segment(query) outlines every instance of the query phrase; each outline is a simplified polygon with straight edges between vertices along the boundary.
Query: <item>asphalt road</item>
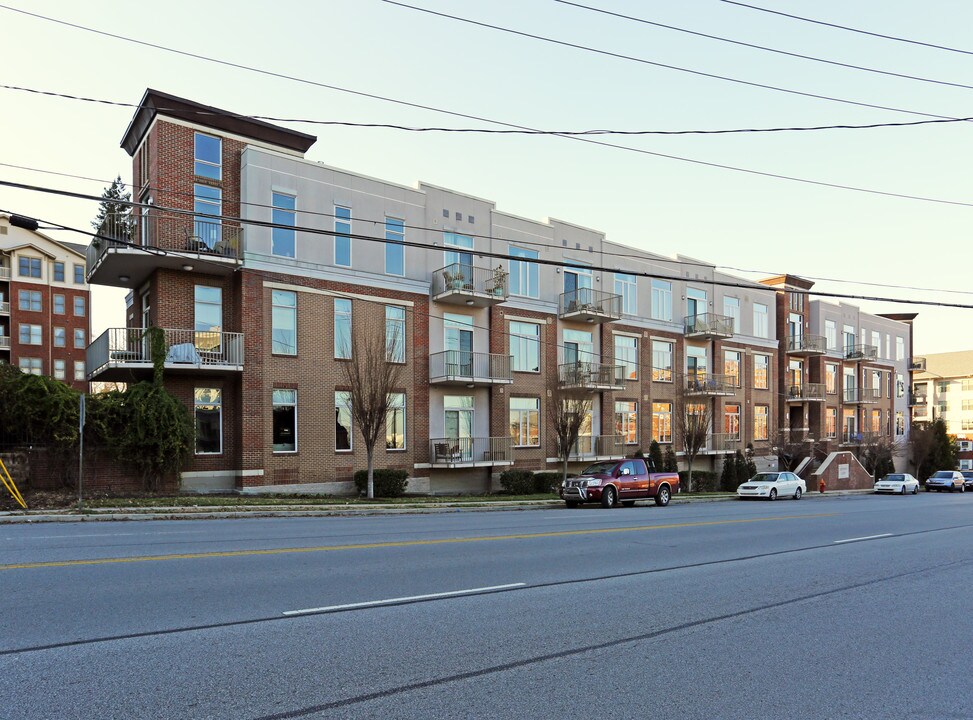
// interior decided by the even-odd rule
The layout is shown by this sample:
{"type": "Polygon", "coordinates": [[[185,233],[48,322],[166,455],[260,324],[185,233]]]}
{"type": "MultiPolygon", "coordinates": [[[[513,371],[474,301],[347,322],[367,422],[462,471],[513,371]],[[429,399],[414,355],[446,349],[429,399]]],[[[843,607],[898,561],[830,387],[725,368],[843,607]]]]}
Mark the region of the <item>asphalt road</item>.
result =
{"type": "Polygon", "coordinates": [[[435,515],[70,524],[0,525],[0,718],[27,718],[384,718],[972,718],[970,675],[973,622],[968,600],[973,582],[973,494],[922,494],[912,497],[856,496],[769,502],[720,502],[609,510],[590,508],[435,515]]]}

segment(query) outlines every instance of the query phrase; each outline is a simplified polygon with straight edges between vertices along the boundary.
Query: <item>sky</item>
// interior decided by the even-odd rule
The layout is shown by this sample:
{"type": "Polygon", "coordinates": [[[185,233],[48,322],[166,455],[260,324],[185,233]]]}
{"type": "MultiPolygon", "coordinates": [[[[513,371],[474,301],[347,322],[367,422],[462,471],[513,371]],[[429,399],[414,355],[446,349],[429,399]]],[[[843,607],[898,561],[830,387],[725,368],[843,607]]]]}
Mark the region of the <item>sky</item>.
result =
{"type": "MultiPolygon", "coordinates": [[[[13,12],[12,7],[121,36],[350,90],[545,130],[703,130],[887,123],[973,116],[973,3],[961,0],[859,0],[855,2],[745,0],[781,12],[958,49],[961,53],[862,35],[713,0],[579,0],[582,4],[690,30],[844,63],[972,87],[956,87],[845,68],[699,37],[548,0],[407,0],[412,5],[657,63],[890,109],[880,109],[769,90],[517,36],[374,0],[329,0],[256,3],[168,0],[166,4],[0,0],[0,84],[135,104],[149,87],[243,114],[283,118],[470,128],[498,126],[191,58],[13,12]]],[[[318,137],[307,158],[409,186],[420,180],[495,201],[499,210],[537,219],[553,217],[604,231],[610,240],[666,255],[685,254],[750,279],[787,272],[815,279],[818,291],[973,305],[969,229],[973,214],[967,123],[961,122],[851,130],[596,138],[643,151],[637,152],[550,136],[422,133],[280,122],[318,137]],[[820,186],[721,168],[713,164],[970,205],[929,202],[820,186]]],[[[116,174],[131,182],[131,160],[118,144],[134,110],[0,88],[0,179],[98,195],[116,174]]],[[[970,349],[973,310],[850,300],[869,312],[917,312],[914,354],[970,349]]],[[[0,186],[0,209],[86,230],[98,204],[0,186]]],[[[124,324],[123,290],[94,289],[92,332],[124,324]]],[[[61,240],[88,242],[82,234],[50,233],[61,240]]]]}

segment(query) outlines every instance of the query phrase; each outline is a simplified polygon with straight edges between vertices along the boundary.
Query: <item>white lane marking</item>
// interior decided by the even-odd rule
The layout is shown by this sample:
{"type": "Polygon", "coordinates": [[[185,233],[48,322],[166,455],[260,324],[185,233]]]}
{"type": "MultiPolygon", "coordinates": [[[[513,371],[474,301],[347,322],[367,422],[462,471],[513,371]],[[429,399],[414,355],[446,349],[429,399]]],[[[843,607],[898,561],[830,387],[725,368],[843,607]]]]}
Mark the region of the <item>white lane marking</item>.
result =
{"type": "Polygon", "coordinates": [[[524,587],[526,583],[514,583],[504,585],[484,587],[439,593],[421,595],[386,599],[380,600],[296,610],[283,612],[284,617],[304,614],[319,613],[340,610],[372,607],[405,602],[476,594],[524,587]]]}
{"type": "Polygon", "coordinates": [[[893,535],[892,533],[885,533],[876,535],[854,538],[834,541],[834,544],[838,544],[874,539],[886,537],[889,537],[893,535]]]}

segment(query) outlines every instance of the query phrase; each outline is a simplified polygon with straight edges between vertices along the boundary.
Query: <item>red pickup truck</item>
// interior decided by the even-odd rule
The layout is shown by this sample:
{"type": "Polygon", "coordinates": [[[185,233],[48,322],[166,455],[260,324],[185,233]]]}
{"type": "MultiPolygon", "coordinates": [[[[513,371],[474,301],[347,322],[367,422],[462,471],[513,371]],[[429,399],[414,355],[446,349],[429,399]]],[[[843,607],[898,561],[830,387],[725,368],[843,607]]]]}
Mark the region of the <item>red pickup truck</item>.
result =
{"type": "Polygon", "coordinates": [[[637,458],[595,463],[587,467],[580,476],[568,479],[561,485],[560,494],[569,509],[587,502],[600,502],[603,507],[610,508],[620,502],[626,506],[631,506],[639,499],[653,498],[658,506],[668,506],[672,493],[679,489],[679,475],[673,472],[654,472],[649,460],[637,458]]]}

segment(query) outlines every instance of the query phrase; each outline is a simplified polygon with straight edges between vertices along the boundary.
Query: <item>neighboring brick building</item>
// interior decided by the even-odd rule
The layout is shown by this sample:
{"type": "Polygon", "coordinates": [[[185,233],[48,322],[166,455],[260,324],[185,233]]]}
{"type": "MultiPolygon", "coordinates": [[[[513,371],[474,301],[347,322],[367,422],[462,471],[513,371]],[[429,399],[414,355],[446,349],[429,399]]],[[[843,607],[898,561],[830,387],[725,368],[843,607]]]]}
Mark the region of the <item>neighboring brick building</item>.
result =
{"type": "Polygon", "coordinates": [[[87,390],[85,355],[89,341],[90,315],[90,297],[85,268],[85,246],[57,241],[40,232],[11,225],[9,215],[0,214],[0,361],[18,366],[25,372],[52,376],[80,390],[87,390]]]}
{"type": "Polygon", "coordinates": [[[652,438],[679,451],[674,419],[676,398],[709,405],[715,419],[703,454],[694,467],[718,469],[723,455],[752,444],[759,461],[772,465],[772,437],[781,413],[778,289],[721,274],[714,266],[688,258],[669,258],[610,242],[598,231],[552,219],[542,223],[501,212],[487,200],[423,183],[408,188],[304,159],[316,138],[149,90],[121,142],[134,159],[134,197],[142,203],[134,246],[101,238],[89,250],[90,282],[129,288],[128,328],[112,329],[94,341],[88,351],[91,380],[128,381],[151,372],[141,327],[165,328],[168,350],[164,382],[197,413],[197,452],[182,480],[185,487],[340,491],[366,462],[360,438],[348,423],[339,364],[363,334],[401,328],[404,381],[375,466],[408,469],[413,490],[480,492],[492,487],[497,473],[507,468],[554,469],[555,439],[546,415],[552,387],[571,387],[591,394],[593,407],[576,448],[574,463],[647,451],[652,438]]]}

